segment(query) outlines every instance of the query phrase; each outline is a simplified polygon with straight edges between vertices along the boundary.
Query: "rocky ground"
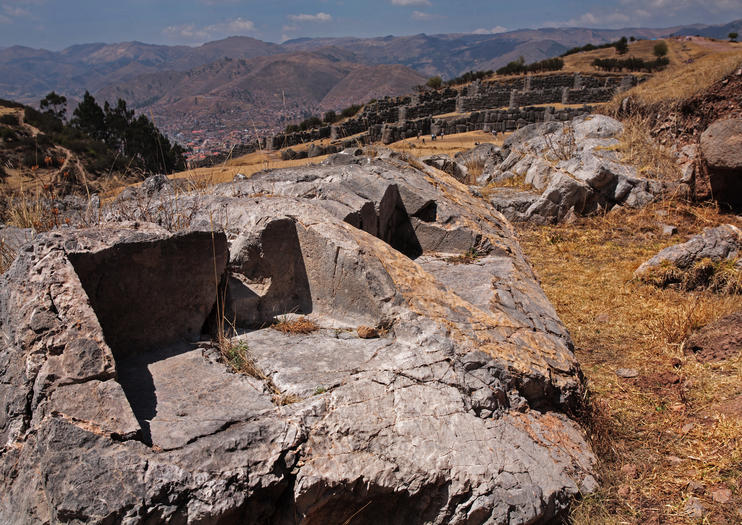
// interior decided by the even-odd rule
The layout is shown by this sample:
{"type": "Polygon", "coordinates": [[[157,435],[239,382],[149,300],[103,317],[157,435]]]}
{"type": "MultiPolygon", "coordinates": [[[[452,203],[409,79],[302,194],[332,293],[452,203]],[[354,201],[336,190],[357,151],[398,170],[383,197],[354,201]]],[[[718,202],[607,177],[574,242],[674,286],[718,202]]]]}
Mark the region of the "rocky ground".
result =
{"type": "Polygon", "coordinates": [[[116,203],[101,208],[97,227],[51,231],[26,244],[1,280],[0,326],[6,335],[1,356],[2,443],[0,515],[5,522],[96,523],[344,523],[535,523],[563,517],[574,497],[596,491],[595,457],[574,415],[584,407],[585,391],[570,337],[535,279],[507,221],[468,188],[447,175],[387,150],[370,157],[352,149],[317,166],[264,172],[244,181],[215,187],[207,194],[180,191],[163,177],[123,193],[116,203]],[[294,322],[295,318],[313,329],[276,331],[273,324],[294,322]]]}
{"type": "MultiPolygon", "coordinates": [[[[214,186],[156,176],[112,199],[51,201],[50,233],[10,227],[0,229],[4,273],[0,282],[0,403],[4,408],[0,422],[0,521],[12,523],[516,523],[738,523],[742,517],[742,444],[740,316],[742,309],[742,222],[735,197],[742,166],[739,120],[726,119],[698,131],[695,144],[651,145],[653,160],[640,163],[631,155],[636,124],[593,114],[565,124],[546,123],[523,128],[502,142],[420,158],[381,147],[347,149],[314,165],[264,171],[214,186]]],[[[660,128],[643,134],[668,138],[660,128]]]]}

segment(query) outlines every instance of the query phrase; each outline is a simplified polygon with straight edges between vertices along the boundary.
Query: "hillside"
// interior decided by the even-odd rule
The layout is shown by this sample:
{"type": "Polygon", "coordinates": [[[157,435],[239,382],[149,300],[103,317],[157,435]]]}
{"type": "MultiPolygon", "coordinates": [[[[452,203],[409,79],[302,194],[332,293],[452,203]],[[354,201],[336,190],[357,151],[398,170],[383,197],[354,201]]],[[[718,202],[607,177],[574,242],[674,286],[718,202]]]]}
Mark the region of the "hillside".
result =
{"type": "Polygon", "coordinates": [[[144,75],[127,82],[110,86],[99,91],[96,95],[100,99],[112,101],[122,97],[138,110],[152,113],[159,124],[172,134],[204,128],[210,130],[225,128],[229,130],[271,131],[284,126],[289,122],[330,109],[338,109],[373,98],[406,94],[414,90],[415,86],[425,82],[426,78],[403,66],[365,66],[344,60],[348,53],[332,49],[316,53],[300,52],[262,57],[247,60],[226,58],[185,72],[169,71],[144,75]]]}
{"type": "Polygon", "coordinates": [[[613,41],[625,35],[648,39],[665,37],[674,34],[700,34],[726,37],[730,27],[740,27],[742,20],[721,26],[686,26],[666,28],[630,28],[614,30],[603,30],[580,28],[556,28],[524,29],[496,34],[453,34],[397,36],[370,38],[305,38],[287,41],[280,45],[246,37],[232,37],[194,47],[155,45],[138,42],[80,44],[57,52],[18,46],[0,49],[0,97],[33,104],[52,89],[69,97],[80,97],[85,90],[96,92],[107,85],[130,81],[139,75],[167,70],[186,71],[223,58],[246,59],[276,54],[318,50],[333,46],[349,54],[345,59],[364,64],[402,64],[425,76],[441,75],[445,78],[453,78],[467,71],[495,69],[522,55],[531,62],[560,54],[568,48],[589,43],[598,44],[613,41]]]}
{"type": "Polygon", "coordinates": [[[138,42],[127,42],[111,44],[96,43],[76,45],[57,52],[18,46],[0,49],[0,97],[27,103],[35,103],[48,92],[53,90],[74,98],[82,95],[85,90],[94,92],[108,85],[128,81],[140,75],[168,70],[183,71],[224,58],[244,59],[280,53],[282,49],[277,45],[246,37],[233,37],[222,40],[207,43],[197,47],[155,45],[138,42]]]}

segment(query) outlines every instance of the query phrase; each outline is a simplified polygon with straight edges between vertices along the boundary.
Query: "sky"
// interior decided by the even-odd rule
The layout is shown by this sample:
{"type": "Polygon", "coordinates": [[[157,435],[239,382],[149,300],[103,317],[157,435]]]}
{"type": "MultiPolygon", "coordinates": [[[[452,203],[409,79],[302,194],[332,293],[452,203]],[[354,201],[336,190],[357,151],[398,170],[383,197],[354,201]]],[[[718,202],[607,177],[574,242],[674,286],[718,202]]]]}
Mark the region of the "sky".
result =
{"type": "Polygon", "coordinates": [[[494,33],[525,28],[574,26],[595,28],[662,27],[695,23],[718,24],[742,18],[742,0],[518,0],[351,0],[12,0],[0,0],[0,47],[18,45],[56,50],[79,43],[138,41],[150,43],[196,45],[234,35],[248,36],[271,42],[280,42],[298,37],[343,36],[371,37],[375,36],[450,33],[494,33]]]}

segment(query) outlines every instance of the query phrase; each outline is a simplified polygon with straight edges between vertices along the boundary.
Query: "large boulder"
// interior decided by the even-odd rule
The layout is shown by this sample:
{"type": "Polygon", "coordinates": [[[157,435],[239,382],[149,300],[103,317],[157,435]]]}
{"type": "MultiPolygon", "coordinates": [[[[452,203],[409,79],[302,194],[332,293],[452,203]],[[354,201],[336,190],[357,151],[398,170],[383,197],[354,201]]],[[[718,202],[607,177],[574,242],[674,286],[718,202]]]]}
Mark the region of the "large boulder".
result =
{"type": "Polygon", "coordinates": [[[259,173],[249,180],[216,187],[212,194],[163,195],[159,202],[113,203],[106,226],[42,234],[26,246],[0,282],[0,428],[0,522],[5,523],[354,523],[525,524],[556,520],[576,494],[595,490],[594,457],[580,427],[570,417],[584,400],[583,384],[569,336],[537,282],[506,220],[452,177],[389,153],[383,158],[329,159],[324,165],[259,173]],[[304,315],[320,327],[312,333],[283,333],[270,327],[271,321],[304,315]],[[138,215],[180,231],[172,233],[147,222],[119,222],[138,215]],[[358,338],[359,327],[373,327],[379,338],[358,338]],[[251,374],[234,373],[228,363],[235,363],[251,374]]]}
{"type": "Polygon", "coordinates": [[[558,222],[569,216],[590,214],[599,210],[610,209],[618,205],[635,208],[644,206],[667,191],[667,184],[639,177],[634,167],[624,164],[616,153],[617,137],[623,130],[622,124],[612,118],[601,115],[585,115],[567,123],[548,122],[526,126],[509,137],[505,142],[509,154],[496,169],[486,175],[486,179],[493,184],[487,192],[495,206],[511,220],[543,222],[558,222]],[[519,182],[508,186],[519,186],[522,191],[517,196],[519,203],[510,203],[508,199],[513,193],[511,189],[501,187],[501,183],[509,178],[519,182]],[[522,212],[523,192],[530,193],[531,206],[522,212]]]}
{"type": "Polygon", "coordinates": [[[467,151],[456,153],[455,157],[455,161],[465,166],[470,173],[470,177],[474,178],[477,184],[484,185],[488,178],[488,174],[492,173],[496,167],[503,161],[505,157],[503,149],[491,143],[482,143],[467,151]]]}
{"type": "Polygon", "coordinates": [[[702,133],[700,142],[703,165],[711,187],[712,197],[722,204],[735,208],[742,208],[742,118],[715,121],[702,133]]]}

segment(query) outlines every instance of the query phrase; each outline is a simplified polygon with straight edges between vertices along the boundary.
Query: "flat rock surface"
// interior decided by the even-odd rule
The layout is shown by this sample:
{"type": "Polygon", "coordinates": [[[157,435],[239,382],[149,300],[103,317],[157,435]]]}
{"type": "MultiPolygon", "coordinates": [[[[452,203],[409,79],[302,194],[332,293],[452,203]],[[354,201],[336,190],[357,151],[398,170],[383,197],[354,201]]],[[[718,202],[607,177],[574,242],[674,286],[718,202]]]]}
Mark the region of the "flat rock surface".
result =
{"type": "Polygon", "coordinates": [[[742,177],[742,119],[728,119],[714,122],[702,133],[700,143],[703,157],[711,169],[731,170],[738,171],[737,175],[742,177]]]}

